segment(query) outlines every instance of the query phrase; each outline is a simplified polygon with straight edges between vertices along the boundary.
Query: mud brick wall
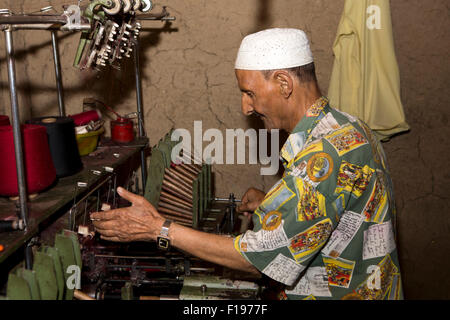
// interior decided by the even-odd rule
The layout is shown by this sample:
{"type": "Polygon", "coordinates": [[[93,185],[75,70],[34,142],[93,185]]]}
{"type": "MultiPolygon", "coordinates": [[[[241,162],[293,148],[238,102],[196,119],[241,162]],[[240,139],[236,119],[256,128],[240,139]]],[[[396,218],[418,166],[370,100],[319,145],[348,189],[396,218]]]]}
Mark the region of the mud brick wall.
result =
{"type": "MultiPolygon", "coordinates": [[[[294,27],[304,29],[310,37],[317,67],[319,84],[326,94],[333,61],[332,46],[345,0],[197,0],[193,1],[173,0],[157,0],[156,12],[165,4],[177,19],[174,23],[145,22],[141,38],[141,57],[146,131],[153,145],[172,127],[189,129],[192,133],[194,120],[202,120],[203,129],[252,128],[261,124],[240,114],[240,94],[235,80],[233,66],[236,52],[243,35],[269,27],[294,27]]],[[[450,270],[449,149],[449,67],[448,63],[449,39],[448,0],[392,0],[391,5],[396,51],[401,74],[402,98],[406,115],[412,131],[395,137],[384,145],[392,172],[398,209],[399,241],[405,296],[412,299],[450,298],[450,279],[446,273],[450,270]]],[[[38,116],[58,114],[50,34],[44,31],[14,32],[16,50],[20,111],[22,120],[38,116]]],[[[120,72],[111,70],[98,74],[75,70],[72,65],[80,34],[59,34],[67,114],[81,112],[83,97],[97,97],[124,114],[135,110],[135,87],[132,61],[127,61],[120,72]]],[[[266,190],[277,180],[278,176],[260,176],[258,165],[216,165],[216,194],[222,197],[233,191],[239,198],[250,185],[266,190]]],[[[58,0],[50,1],[0,0],[0,8],[9,8],[16,12],[31,12],[51,4],[60,11],[61,5],[72,2],[58,0]]],[[[10,106],[3,34],[0,41],[0,114],[10,114],[10,106]]]]}

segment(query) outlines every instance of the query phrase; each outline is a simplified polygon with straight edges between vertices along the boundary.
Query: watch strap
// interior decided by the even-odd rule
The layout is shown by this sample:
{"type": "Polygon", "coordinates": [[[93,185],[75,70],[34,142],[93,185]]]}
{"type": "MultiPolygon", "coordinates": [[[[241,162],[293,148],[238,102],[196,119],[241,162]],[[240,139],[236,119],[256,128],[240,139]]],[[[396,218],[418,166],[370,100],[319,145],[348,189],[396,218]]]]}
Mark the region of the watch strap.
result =
{"type": "Polygon", "coordinates": [[[168,237],[169,232],[169,228],[172,222],[171,220],[167,219],[166,219],[163,224],[161,230],[160,235],[166,237],[168,237]]]}

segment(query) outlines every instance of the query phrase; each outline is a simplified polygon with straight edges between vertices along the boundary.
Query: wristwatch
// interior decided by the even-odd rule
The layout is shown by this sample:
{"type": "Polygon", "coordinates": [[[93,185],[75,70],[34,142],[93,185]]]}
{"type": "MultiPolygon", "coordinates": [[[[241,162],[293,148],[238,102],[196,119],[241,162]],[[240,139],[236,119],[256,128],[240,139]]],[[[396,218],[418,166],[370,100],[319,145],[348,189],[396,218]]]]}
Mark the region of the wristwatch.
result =
{"type": "Polygon", "coordinates": [[[157,235],[157,244],[158,248],[164,250],[168,250],[170,246],[170,239],[168,236],[169,232],[169,228],[172,222],[171,220],[167,220],[167,218],[164,222],[160,233],[158,237],[157,235]]]}

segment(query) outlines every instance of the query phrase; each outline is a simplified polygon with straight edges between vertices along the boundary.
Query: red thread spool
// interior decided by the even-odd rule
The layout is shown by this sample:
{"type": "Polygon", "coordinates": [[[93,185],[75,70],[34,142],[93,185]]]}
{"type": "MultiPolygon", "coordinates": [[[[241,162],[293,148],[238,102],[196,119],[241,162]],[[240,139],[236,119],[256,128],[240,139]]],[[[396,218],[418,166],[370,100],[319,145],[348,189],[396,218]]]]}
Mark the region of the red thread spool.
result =
{"type": "Polygon", "coordinates": [[[6,126],[10,125],[9,117],[5,115],[0,115],[0,126],[5,126],[6,124],[6,126]]]}
{"type": "MultiPolygon", "coordinates": [[[[46,127],[28,124],[21,127],[22,131],[24,156],[24,162],[27,190],[29,194],[41,192],[52,184],[56,178],[56,171],[52,159],[48,143],[46,127]]],[[[0,195],[7,196],[18,196],[18,189],[16,165],[15,153],[12,126],[0,126],[0,175],[1,179],[0,188],[0,195]]]]}
{"type": "Polygon", "coordinates": [[[124,118],[119,118],[116,120],[112,120],[111,123],[111,137],[113,141],[118,142],[130,142],[134,140],[134,131],[133,124],[132,120],[124,118]]]}
{"type": "Polygon", "coordinates": [[[70,117],[74,120],[75,126],[80,126],[85,125],[92,121],[97,121],[101,119],[101,115],[100,111],[96,110],[92,110],[84,112],[77,114],[68,116],[70,117]]]}

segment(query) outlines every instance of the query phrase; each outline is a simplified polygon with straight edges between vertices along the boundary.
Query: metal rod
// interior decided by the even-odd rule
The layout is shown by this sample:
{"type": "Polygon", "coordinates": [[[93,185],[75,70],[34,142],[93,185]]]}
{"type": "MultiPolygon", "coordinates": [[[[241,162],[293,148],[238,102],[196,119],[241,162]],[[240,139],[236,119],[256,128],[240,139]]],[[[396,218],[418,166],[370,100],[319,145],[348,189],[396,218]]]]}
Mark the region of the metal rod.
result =
{"type": "Polygon", "coordinates": [[[0,25],[7,25],[24,24],[28,25],[33,24],[54,24],[63,25],[67,23],[67,17],[63,15],[14,15],[10,16],[0,16],[0,25]]]}
{"type": "Polygon", "coordinates": [[[176,18],[174,17],[170,17],[169,14],[166,9],[166,5],[165,7],[164,5],[160,13],[148,13],[144,14],[136,15],[136,19],[141,20],[163,20],[161,21],[168,20],[176,20],[176,18]]]}
{"type": "MultiPolygon", "coordinates": [[[[139,52],[140,46],[138,38],[134,43],[135,46],[134,51],[134,63],[135,71],[136,93],[137,105],[138,121],[139,137],[144,137],[146,136],[144,128],[143,115],[142,89],[140,69],[140,61],[139,52]]],[[[145,148],[141,150],[141,164],[142,186],[142,192],[145,193],[146,184],[147,176],[147,170],[145,158],[145,148]]]]}
{"type": "Polygon", "coordinates": [[[15,151],[16,165],[18,184],[19,195],[20,213],[22,219],[26,230],[28,225],[28,218],[27,195],[25,173],[23,152],[22,139],[17,92],[14,52],[12,31],[8,29],[5,30],[6,46],[6,53],[8,73],[11,102],[11,109],[13,129],[15,151]]]}
{"type": "Polygon", "coordinates": [[[222,198],[221,198],[212,198],[213,201],[220,202],[241,202],[241,200],[239,199],[222,198]]]}
{"type": "Polygon", "coordinates": [[[94,254],[94,257],[105,258],[112,259],[116,258],[121,259],[144,259],[161,260],[165,260],[166,258],[167,257],[157,256],[153,257],[147,256],[132,256],[114,255],[96,254],[94,254]]]}
{"type": "Polygon", "coordinates": [[[135,46],[134,55],[135,79],[136,83],[136,91],[137,107],[138,117],[139,137],[144,137],[145,133],[143,119],[142,115],[143,111],[142,94],[142,87],[140,69],[140,58],[139,53],[140,45],[138,40],[137,39],[134,43],[135,46]]]}
{"type": "Polygon", "coordinates": [[[61,26],[59,26],[55,24],[14,24],[10,26],[12,26],[12,30],[59,30],[61,26]]]}
{"type": "Polygon", "coordinates": [[[25,268],[29,270],[31,270],[33,266],[33,253],[31,240],[30,240],[25,247],[25,268]]]}
{"type": "Polygon", "coordinates": [[[52,44],[53,50],[53,54],[55,70],[56,82],[57,87],[58,99],[59,112],[61,117],[65,116],[65,111],[64,98],[62,78],[60,58],[57,35],[57,31],[51,31],[52,44]]]}
{"type": "MultiPolygon", "coordinates": [[[[110,175],[104,180],[98,184],[82,198],[78,201],[76,203],[75,199],[76,200],[74,197],[74,203],[72,206],[72,208],[78,206],[78,204],[82,202],[88,198],[90,196],[102,186],[106,183],[106,182],[111,181],[112,175],[110,175]]],[[[108,192],[110,189],[109,187],[108,192]]],[[[109,198],[109,193],[108,196],[109,198]]],[[[76,195],[75,196],[76,198],[76,195]]]]}

